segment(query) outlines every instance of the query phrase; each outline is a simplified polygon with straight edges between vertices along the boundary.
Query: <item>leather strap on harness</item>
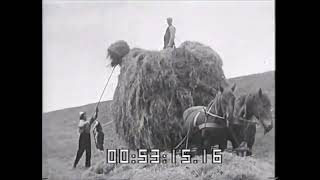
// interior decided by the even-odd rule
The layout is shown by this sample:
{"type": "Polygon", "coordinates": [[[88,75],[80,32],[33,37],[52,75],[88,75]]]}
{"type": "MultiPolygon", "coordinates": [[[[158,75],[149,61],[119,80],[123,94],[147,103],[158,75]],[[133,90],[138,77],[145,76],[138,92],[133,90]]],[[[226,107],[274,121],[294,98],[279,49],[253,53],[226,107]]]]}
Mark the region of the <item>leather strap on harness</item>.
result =
{"type": "Polygon", "coordinates": [[[199,115],[201,112],[202,111],[199,111],[194,118],[193,122],[193,126],[196,127],[196,123],[199,115]]]}
{"type": "Polygon", "coordinates": [[[198,126],[199,130],[201,130],[201,129],[209,127],[214,128],[224,128],[225,126],[220,125],[216,123],[206,122],[207,123],[203,123],[198,126]]]}
{"type": "Polygon", "coordinates": [[[215,114],[213,114],[209,112],[204,112],[207,114],[213,117],[219,118],[222,119],[226,119],[222,117],[215,114]]]}

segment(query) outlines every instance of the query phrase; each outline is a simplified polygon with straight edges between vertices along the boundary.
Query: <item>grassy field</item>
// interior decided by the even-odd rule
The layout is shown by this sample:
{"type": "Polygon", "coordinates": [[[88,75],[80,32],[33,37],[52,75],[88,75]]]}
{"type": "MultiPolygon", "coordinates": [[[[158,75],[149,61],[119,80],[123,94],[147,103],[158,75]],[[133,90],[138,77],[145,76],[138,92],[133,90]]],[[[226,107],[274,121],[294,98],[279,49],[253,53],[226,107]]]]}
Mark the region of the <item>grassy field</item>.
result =
{"type": "MultiPolygon", "coordinates": [[[[160,164],[156,165],[146,164],[119,164],[114,166],[109,164],[104,164],[105,156],[104,152],[97,151],[92,141],[92,160],[91,158],[92,167],[88,169],[84,169],[84,161],[85,157],[83,156],[76,169],[72,169],[72,165],[74,160],[78,145],[78,134],[77,130],[78,116],[79,111],[86,111],[89,115],[93,112],[94,104],[91,104],[83,106],[55,111],[43,114],[43,177],[51,179],[240,179],[265,179],[274,176],[274,129],[268,134],[264,136],[262,128],[259,128],[256,137],[256,142],[253,150],[254,156],[242,158],[229,153],[223,153],[223,164],[213,164],[209,163],[205,164],[160,164]]],[[[230,82],[236,82],[238,86],[237,94],[257,91],[260,86],[269,96],[274,106],[274,71],[265,73],[229,79],[230,82]]],[[[114,124],[112,123],[108,126],[104,127],[105,139],[105,148],[113,149],[126,148],[125,143],[116,135],[114,124]]],[[[101,103],[99,117],[99,122],[106,123],[112,120],[110,109],[111,101],[101,103]]]]}

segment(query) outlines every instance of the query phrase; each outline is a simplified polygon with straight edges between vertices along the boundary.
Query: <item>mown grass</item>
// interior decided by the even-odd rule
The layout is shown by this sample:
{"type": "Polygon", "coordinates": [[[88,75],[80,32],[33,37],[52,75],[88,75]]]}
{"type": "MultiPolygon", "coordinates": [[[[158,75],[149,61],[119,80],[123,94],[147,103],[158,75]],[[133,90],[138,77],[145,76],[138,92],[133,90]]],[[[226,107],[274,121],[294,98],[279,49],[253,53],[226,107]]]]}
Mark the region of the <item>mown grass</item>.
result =
{"type": "MultiPolygon", "coordinates": [[[[158,179],[200,179],[219,179],[223,180],[250,179],[267,179],[274,176],[274,167],[271,163],[258,159],[250,157],[240,157],[230,153],[222,153],[223,157],[223,164],[212,164],[211,162],[194,164],[182,164],[178,162],[182,159],[177,156],[177,163],[157,164],[106,164],[103,160],[96,166],[88,170],[84,173],[84,177],[92,179],[102,178],[109,179],[158,179]]],[[[196,159],[200,162],[202,157],[198,156],[193,158],[196,159]]],[[[212,155],[208,155],[208,159],[210,159],[212,155]]]]}

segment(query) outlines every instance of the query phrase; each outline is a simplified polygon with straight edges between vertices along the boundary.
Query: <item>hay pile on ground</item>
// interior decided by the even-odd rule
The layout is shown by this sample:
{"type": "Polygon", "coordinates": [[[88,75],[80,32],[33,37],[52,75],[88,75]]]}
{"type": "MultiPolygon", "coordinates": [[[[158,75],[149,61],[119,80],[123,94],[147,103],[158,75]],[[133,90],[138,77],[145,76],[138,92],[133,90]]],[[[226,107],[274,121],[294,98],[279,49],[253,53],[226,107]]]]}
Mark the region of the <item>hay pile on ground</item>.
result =
{"type": "MultiPolygon", "coordinates": [[[[121,67],[118,83],[113,100],[113,115],[115,119],[117,133],[121,135],[132,149],[139,148],[152,148],[167,149],[175,147],[183,137],[182,130],[183,124],[182,113],[187,108],[196,105],[207,105],[214,97],[219,86],[226,86],[226,82],[222,67],[222,61],[218,54],[209,47],[196,42],[186,41],[174,50],[170,49],[159,51],[151,51],[135,48],[131,50],[119,60],[120,58],[112,59],[112,51],[110,56],[114,65],[118,63],[121,67]]],[[[122,49],[113,48],[115,52],[122,52],[122,49]]],[[[117,42],[112,45],[116,47],[117,42]]],[[[119,48],[123,47],[119,43],[119,48]]]]}
{"type": "MultiPolygon", "coordinates": [[[[155,179],[159,180],[166,179],[172,179],[187,180],[191,179],[196,180],[207,180],[211,179],[222,180],[264,180],[269,179],[275,176],[274,171],[274,164],[258,159],[251,157],[240,157],[230,153],[224,152],[222,158],[222,164],[213,164],[210,160],[213,156],[208,155],[208,163],[202,163],[202,156],[196,156],[191,160],[198,160],[199,163],[183,164],[181,162],[181,157],[177,155],[177,163],[174,164],[169,161],[165,164],[162,163],[158,164],[118,164],[116,165],[108,164],[102,161],[97,166],[92,168],[82,175],[82,179],[127,179],[134,180],[155,179]]],[[[170,153],[166,152],[169,160],[171,158],[170,153]]]]}

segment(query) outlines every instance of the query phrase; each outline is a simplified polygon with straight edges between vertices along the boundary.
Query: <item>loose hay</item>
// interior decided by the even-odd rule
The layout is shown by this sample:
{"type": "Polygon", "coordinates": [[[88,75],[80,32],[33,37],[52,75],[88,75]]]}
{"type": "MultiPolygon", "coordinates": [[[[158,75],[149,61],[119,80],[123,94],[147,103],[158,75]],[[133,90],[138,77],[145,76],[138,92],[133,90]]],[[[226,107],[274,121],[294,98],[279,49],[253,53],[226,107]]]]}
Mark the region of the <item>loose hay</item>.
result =
{"type": "MultiPolygon", "coordinates": [[[[118,83],[113,100],[113,114],[115,121],[117,134],[120,134],[132,149],[139,148],[152,148],[167,149],[175,147],[183,137],[182,128],[184,123],[182,117],[183,111],[189,107],[197,105],[207,105],[214,97],[219,86],[226,86],[227,84],[222,68],[222,61],[218,54],[209,47],[196,42],[186,41],[174,50],[170,49],[159,51],[152,51],[135,48],[130,50],[126,55],[119,59],[118,53],[115,57],[110,53],[112,62],[118,62],[121,67],[118,83]]],[[[115,43],[109,48],[111,52],[126,52],[120,48],[127,48],[122,41],[122,45],[115,43]]]]}
{"type": "Polygon", "coordinates": [[[123,56],[124,56],[129,53],[130,49],[129,45],[125,42],[125,41],[121,40],[110,45],[110,47],[108,49],[108,56],[112,59],[111,64],[112,68],[113,67],[117,65],[121,64],[121,63],[123,56]]]}
{"type": "MultiPolygon", "coordinates": [[[[196,156],[191,159],[196,160],[200,163],[194,164],[195,163],[185,164],[181,163],[181,160],[186,160],[177,154],[176,159],[176,163],[172,163],[169,160],[167,163],[151,164],[150,163],[146,164],[120,164],[114,165],[112,171],[108,171],[106,167],[110,167],[110,164],[104,164],[99,168],[103,169],[103,174],[96,174],[92,173],[87,176],[83,176],[83,179],[88,179],[92,178],[97,179],[98,175],[102,175],[100,179],[122,179],[139,180],[158,179],[156,180],[172,179],[187,180],[185,179],[200,180],[206,179],[229,180],[238,180],[242,179],[251,180],[265,180],[274,177],[274,165],[263,160],[250,157],[240,157],[230,153],[222,152],[222,164],[213,164],[211,160],[213,156],[209,155],[207,157],[207,163],[202,163],[202,156],[196,156]]],[[[166,154],[168,159],[172,159],[170,152],[163,152],[163,154],[166,154]]],[[[92,172],[96,172],[95,168],[92,172]]]]}

